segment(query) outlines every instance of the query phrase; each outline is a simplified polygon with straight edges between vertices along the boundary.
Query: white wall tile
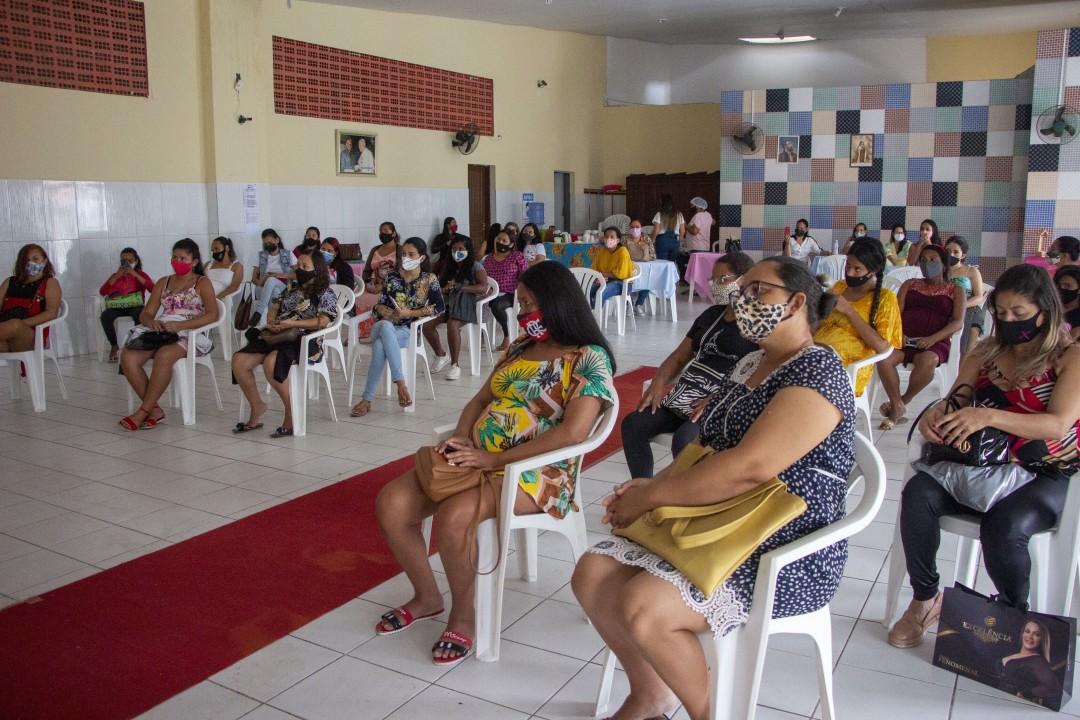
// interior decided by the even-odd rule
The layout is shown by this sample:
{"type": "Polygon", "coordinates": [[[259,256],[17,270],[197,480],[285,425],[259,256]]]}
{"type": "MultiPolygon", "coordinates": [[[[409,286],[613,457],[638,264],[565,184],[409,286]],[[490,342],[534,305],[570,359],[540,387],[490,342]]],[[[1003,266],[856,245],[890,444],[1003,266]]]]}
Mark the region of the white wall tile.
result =
{"type": "Polygon", "coordinates": [[[987,133],[987,157],[1000,156],[1012,156],[1014,151],[1015,132],[1011,131],[991,131],[987,133]]]}
{"type": "Polygon", "coordinates": [[[0,180],[0,243],[2,243],[15,240],[11,234],[11,227],[9,209],[9,203],[7,195],[8,189],[8,180],[0,180]]]}
{"type": "Polygon", "coordinates": [[[941,182],[945,181],[954,182],[959,180],[959,157],[938,157],[933,159],[932,177],[933,181],[941,182]]]}
{"type": "Polygon", "coordinates": [[[216,199],[217,227],[219,234],[235,238],[234,235],[239,235],[244,231],[243,186],[239,183],[217,183],[213,185],[216,199]]]}
{"type": "MultiPolygon", "coordinates": [[[[327,186],[323,188],[324,204],[324,209],[322,222],[328,228],[344,228],[343,215],[343,198],[347,189],[346,187],[336,186],[327,186]]],[[[329,236],[327,230],[323,228],[323,237],[329,236]]],[[[320,224],[320,228],[324,227],[320,224]]]]}
{"type": "Polygon", "coordinates": [[[106,199],[106,214],[109,235],[115,237],[134,237],[137,233],[137,224],[136,220],[137,212],[137,193],[133,183],[105,183],[106,199]]]}
{"type": "MultiPolygon", "coordinates": [[[[771,158],[766,157],[764,165],[764,180],[767,182],[787,182],[789,178],[788,164],[775,162],[775,157],[771,158]]],[[[813,153],[813,148],[819,145],[816,138],[812,145],[812,155],[813,153]]],[[[835,154],[833,150],[833,153],[827,156],[831,157],[835,154]]]]}
{"type": "Polygon", "coordinates": [[[980,256],[989,257],[1000,257],[1007,255],[1007,245],[1008,233],[1004,232],[982,232],[980,240],[980,256]]]}
{"type": "MultiPolygon", "coordinates": [[[[863,109],[860,114],[860,132],[865,133],[881,134],[885,132],[885,109],[863,109]]],[[[817,138],[814,138],[814,144],[817,144],[817,138]]]]}
{"type": "Polygon", "coordinates": [[[979,81],[965,81],[963,85],[963,92],[962,101],[964,106],[985,106],[990,104],[990,80],[981,80],[979,81]]]}
{"type": "Polygon", "coordinates": [[[46,240],[46,207],[42,182],[33,180],[9,180],[7,192],[12,239],[21,245],[32,242],[41,243],[46,240]]]}
{"type": "Polygon", "coordinates": [[[18,243],[13,241],[4,241],[0,240],[0,277],[7,277],[14,273],[14,265],[18,250],[22,246],[18,243]]]}
{"type": "Polygon", "coordinates": [[[46,237],[51,240],[61,240],[74,239],[78,237],[78,224],[75,185],[74,181],[44,181],[43,188],[46,207],[46,237]]]}
{"type": "Polygon", "coordinates": [[[260,195],[260,213],[263,204],[268,200],[269,221],[266,226],[276,228],[280,225],[284,225],[288,217],[289,212],[288,208],[289,202],[289,187],[284,185],[270,185],[268,196],[260,195]]]}
{"type": "Polygon", "coordinates": [[[163,234],[162,220],[163,216],[161,183],[133,183],[136,195],[136,214],[135,221],[136,227],[135,232],[136,236],[159,236],[163,234]]]}
{"type": "Polygon", "coordinates": [[[305,215],[301,220],[304,229],[309,226],[315,226],[320,228],[327,224],[326,215],[326,188],[323,186],[305,186],[304,191],[306,198],[306,203],[307,207],[305,215]]]}
{"type": "Polygon", "coordinates": [[[107,195],[104,183],[78,181],[76,185],[76,193],[78,232],[80,238],[101,237],[107,237],[109,233],[107,206],[107,195]]]}
{"type": "Polygon", "coordinates": [[[187,201],[185,185],[178,183],[162,183],[160,187],[161,191],[161,236],[182,238],[188,229],[187,216],[187,201]]]}

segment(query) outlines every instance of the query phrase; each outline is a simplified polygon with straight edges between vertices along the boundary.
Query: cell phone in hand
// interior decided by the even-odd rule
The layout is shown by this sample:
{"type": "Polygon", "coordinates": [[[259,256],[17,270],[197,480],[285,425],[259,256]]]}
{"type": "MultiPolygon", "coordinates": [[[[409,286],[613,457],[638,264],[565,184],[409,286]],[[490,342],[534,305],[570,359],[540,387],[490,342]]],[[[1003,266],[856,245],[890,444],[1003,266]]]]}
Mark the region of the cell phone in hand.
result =
{"type": "Polygon", "coordinates": [[[907,341],[906,346],[909,347],[917,347],[918,342],[921,338],[909,338],[907,341]]]}

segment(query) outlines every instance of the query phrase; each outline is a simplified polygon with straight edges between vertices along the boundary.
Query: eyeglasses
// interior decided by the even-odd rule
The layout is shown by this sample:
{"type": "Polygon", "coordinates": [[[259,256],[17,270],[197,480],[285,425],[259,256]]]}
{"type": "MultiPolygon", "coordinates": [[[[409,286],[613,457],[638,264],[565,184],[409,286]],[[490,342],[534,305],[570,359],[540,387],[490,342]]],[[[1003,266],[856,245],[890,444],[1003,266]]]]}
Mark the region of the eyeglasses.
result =
{"type": "Polygon", "coordinates": [[[789,302],[793,298],[797,291],[792,290],[786,286],[761,280],[752,281],[742,288],[731,292],[730,299],[733,301],[740,298],[754,299],[758,299],[762,291],[762,286],[769,288],[775,288],[788,291],[790,294],[785,302],[789,302]]]}
{"type": "Polygon", "coordinates": [[[727,284],[737,279],[741,276],[737,274],[726,274],[712,280],[717,284],[727,284]]]}

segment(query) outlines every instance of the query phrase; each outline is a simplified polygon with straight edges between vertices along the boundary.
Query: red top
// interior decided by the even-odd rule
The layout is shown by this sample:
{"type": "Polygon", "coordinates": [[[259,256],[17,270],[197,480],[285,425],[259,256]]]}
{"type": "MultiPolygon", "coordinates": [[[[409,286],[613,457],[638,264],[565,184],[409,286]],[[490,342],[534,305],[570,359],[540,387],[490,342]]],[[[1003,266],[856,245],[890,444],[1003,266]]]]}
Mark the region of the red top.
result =
{"type": "Polygon", "coordinates": [[[147,289],[153,287],[154,282],[144,271],[135,271],[139,277],[143,278],[144,283],[139,283],[136,278],[129,275],[123,276],[113,283],[106,282],[99,288],[99,294],[104,297],[111,298],[119,297],[133,293],[138,293],[144,297],[147,289]]]}

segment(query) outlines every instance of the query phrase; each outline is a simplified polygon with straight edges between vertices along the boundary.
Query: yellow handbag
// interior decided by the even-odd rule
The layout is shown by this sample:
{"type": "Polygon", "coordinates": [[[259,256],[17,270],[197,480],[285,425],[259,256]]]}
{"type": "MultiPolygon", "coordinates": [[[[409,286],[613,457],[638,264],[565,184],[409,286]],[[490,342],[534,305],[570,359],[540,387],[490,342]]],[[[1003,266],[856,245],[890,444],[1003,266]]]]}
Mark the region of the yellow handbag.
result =
{"type": "MultiPolygon", "coordinates": [[[[806,511],[807,505],[802,498],[789,492],[785,483],[778,478],[772,478],[749,491],[723,502],[705,506],[663,506],[648,512],[625,528],[615,530],[614,534],[630,539],[666,560],[708,596],[712,594],[773,534],[806,511]]],[[[681,452],[673,464],[671,473],[676,475],[713,454],[712,449],[693,443],[681,452]]]]}

